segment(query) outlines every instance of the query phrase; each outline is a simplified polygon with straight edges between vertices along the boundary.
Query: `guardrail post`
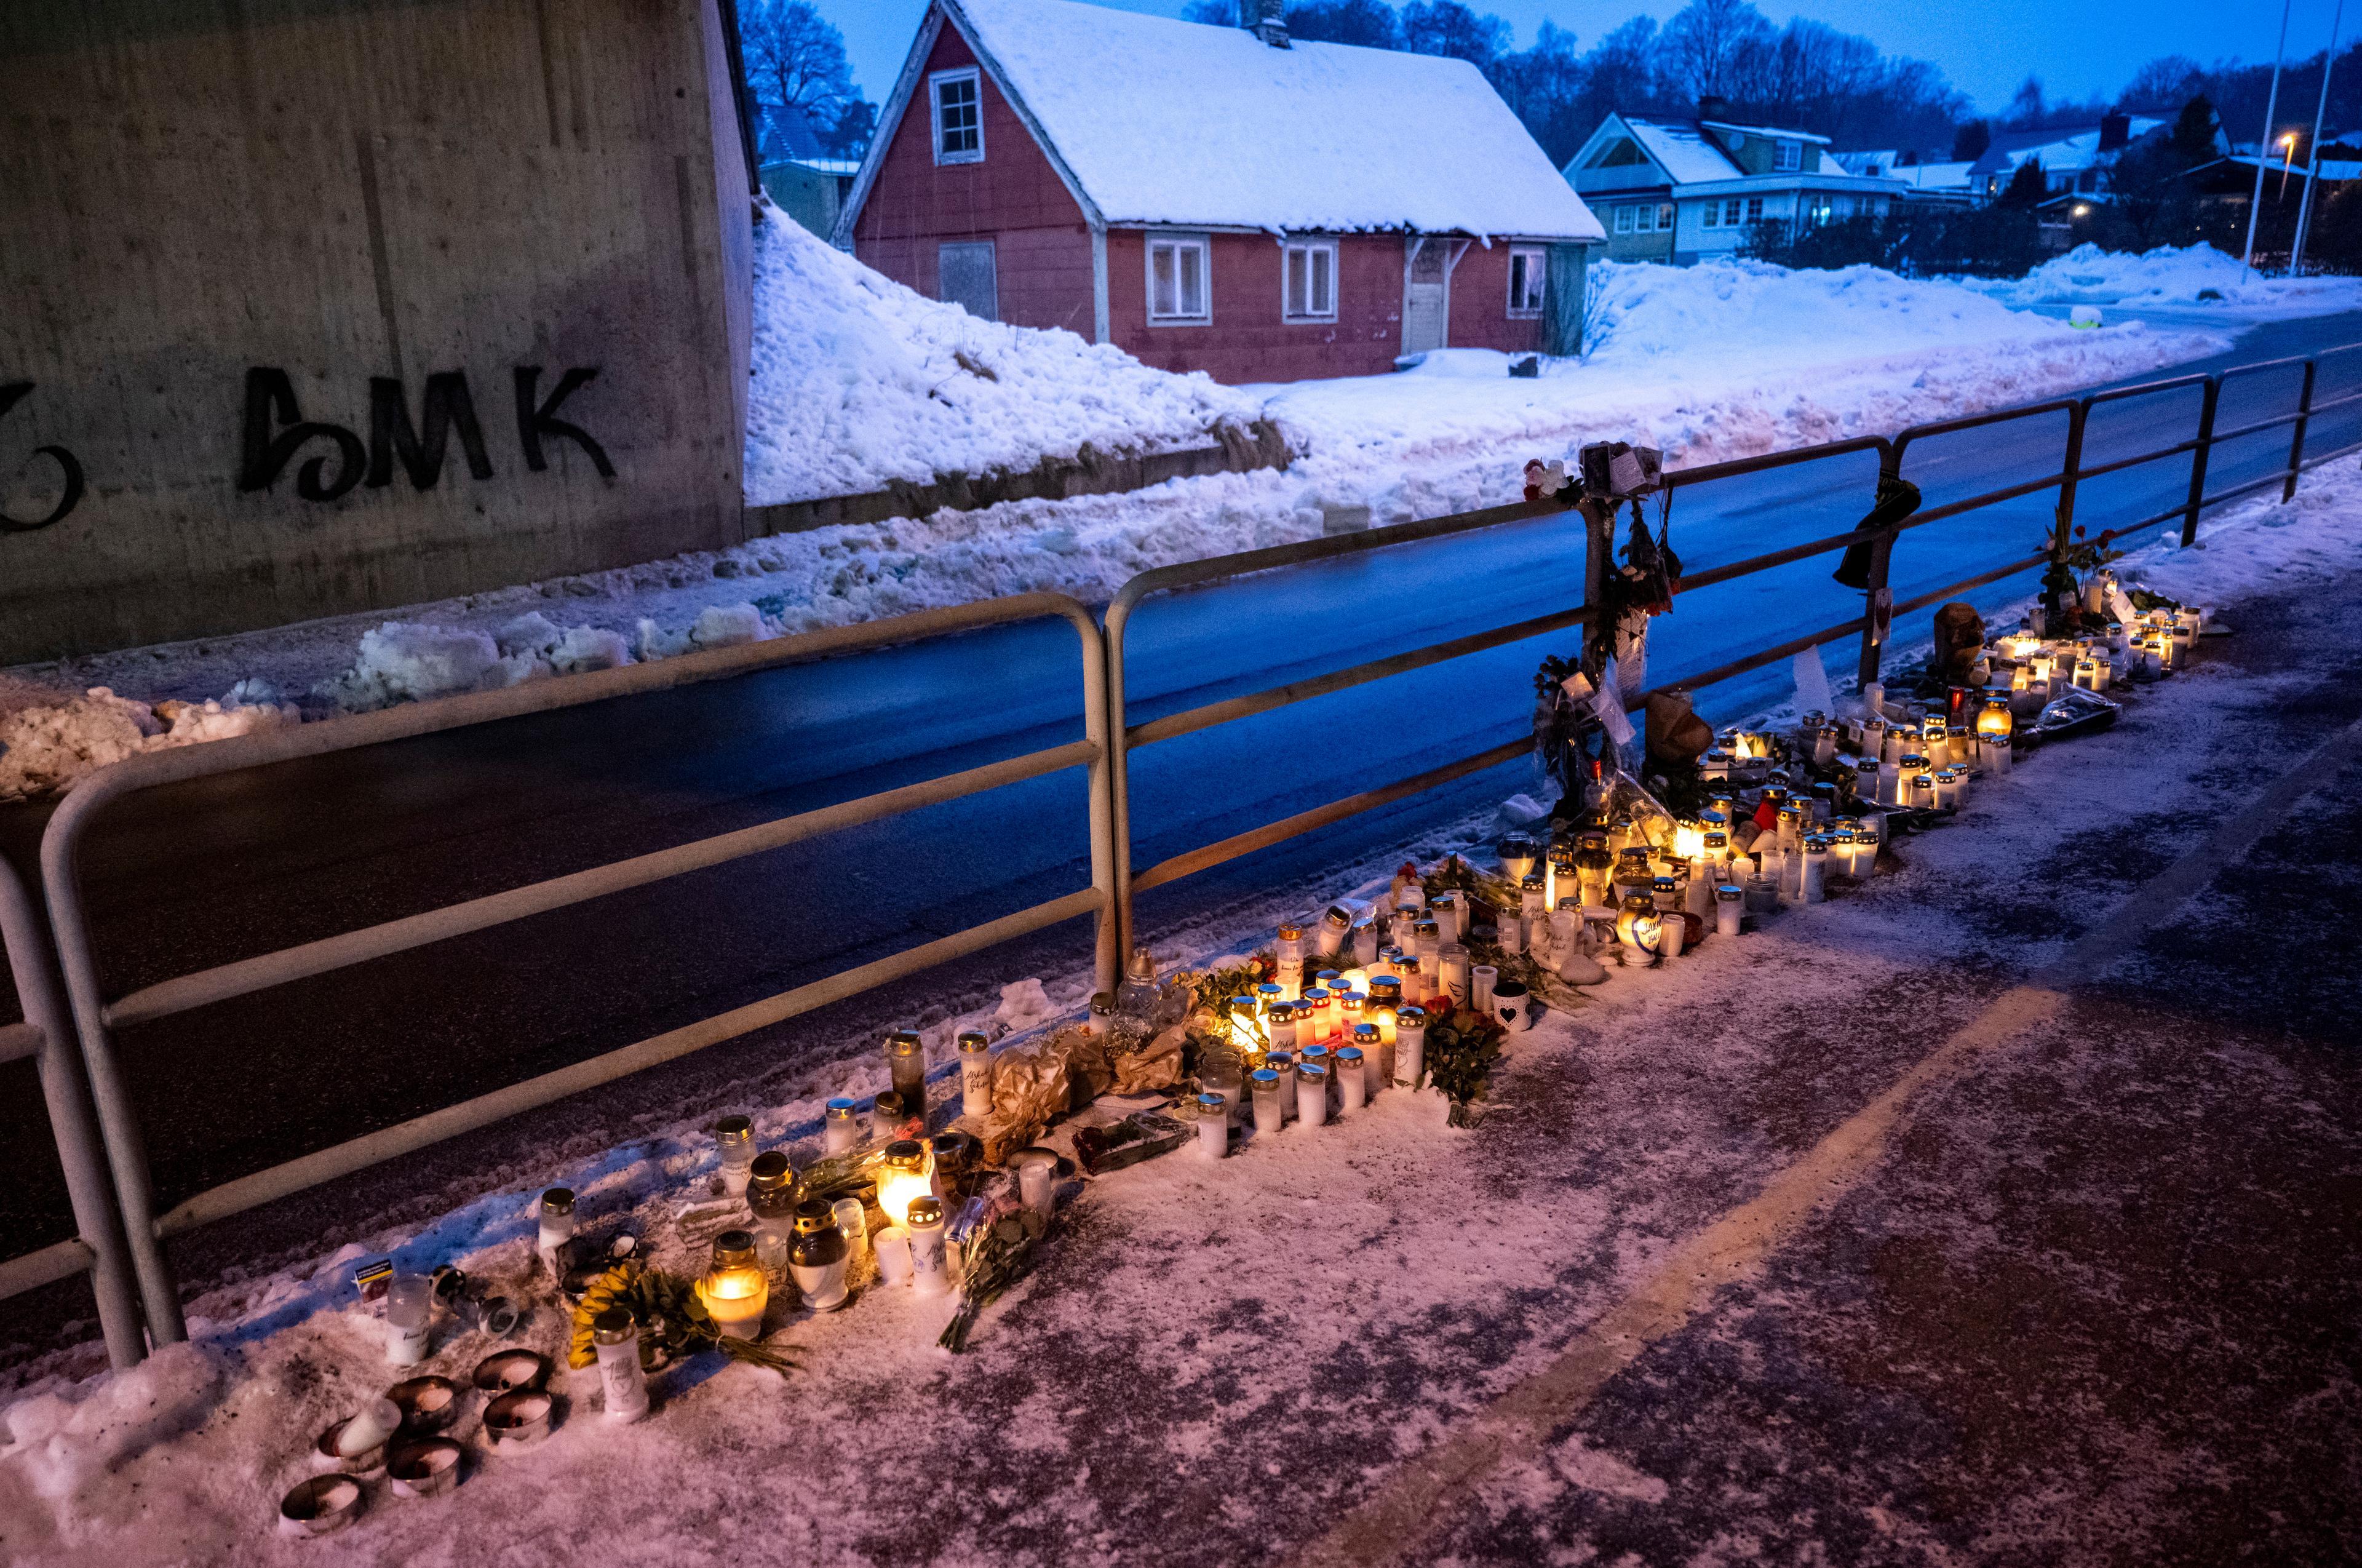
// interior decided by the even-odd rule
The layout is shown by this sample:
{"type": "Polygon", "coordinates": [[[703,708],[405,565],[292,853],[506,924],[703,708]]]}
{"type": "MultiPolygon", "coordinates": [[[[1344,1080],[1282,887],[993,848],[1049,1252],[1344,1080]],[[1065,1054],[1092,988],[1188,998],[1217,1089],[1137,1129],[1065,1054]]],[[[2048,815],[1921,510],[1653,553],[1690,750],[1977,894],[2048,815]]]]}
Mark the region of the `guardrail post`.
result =
{"type": "Polygon", "coordinates": [[[118,1369],[138,1364],[147,1353],[141,1317],[134,1288],[134,1267],[74,1038],[72,1018],[60,987],[54,955],[39,914],[13,866],[0,860],[0,945],[4,945],[25,1018],[43,1037],[36,1063],[78,1233],[94,1255],[90,1277],[110,1364],[118,1369]]]}
{"type": "Polygon", "coordinates": [[[1112,927],[1101,927],[1100,988],[1112,991],[1120,981],[1136,940],[1133,914],[1128,772],[1129,748],[1124,668],[1125,635],[1134,601],[1119,592],[1106,612],[1103,624],[1104,697],[1106,710],[1105,799],[1108,821],[1112,927]],[[1113,944],[1113,979],[1108,973],[1109,936],[1113,944]]]}
{"type": "Polygon", "coordinates": [[[151,1342],[158,1345],[186,1342],[187,1333],[176,1281],[158,1237],[149,1163],[142,1131],[116,1059],[82,903],[76,846],[70,833],[62,845],[54,817],[42,845],[42,876],[62,971],[118,1201],[151,1342]]]}
{"type": "MultiPolygon", "coordinates": [[[[1881,644],[1884,631],[1880,612],[1882,600],[1890,599],[1889,571],[1892,550],[1900,530],[1899,524],[1890,525],[1870,543],[1871,555],[1858,679],[1865,687],[1880,679],[1881,644]]],[[[1878,489],[1883,489],[1887,480],[1899,479],[1904,450],[1890,445],[1881,448],[1878,489]]],[[[1873,507],[1877,502],[1877,492],[1873,492],[1873,507]]]]}
{"type": "MultiPolygon", "coordinates": [[[[2070,422],[2062,467],[2059,497],[2056,509],[2051,556],[2054,567],[2062,562],[2072,547],[2072,522],[2083,444],[2091,402],[2088,398],[2076,403],[2070,412],[2070,422]]],[[[2042,602],[2047,624],[2059,613],[2059,589],[2047,571],[2042,602]]]]}
{"type": "Polygon", "coordinates": [[[2222,383],[2220,375],[2210,375],[2205,383],[2180,542],[2185,547],[2194,546],[2200,511],[2202,504],[2222,383]]]}
{"type": "Polygon", "coordinates": [[[2297,414],[2294,423],[2286,479],[2283,485],[2282,502],[2291,502],[2298,487],[2316,377],[2317,359],[2308,358],[2304,363],[2297,414]]]}
{"type": "Polygon", "coordinates": [[[1098,989],[1112,994],[1120,981],[1129,911],[1118,881],[1116,790],[1120,788],[1122,735],[1120,704],[1110,698],[1111,669],[1106,632],[1096,627],[1082,649],[1085,735],[1099,748],[1086,772],[1093,887],[1104,900],[1095,918],[1095,976],[1098,989]]]}

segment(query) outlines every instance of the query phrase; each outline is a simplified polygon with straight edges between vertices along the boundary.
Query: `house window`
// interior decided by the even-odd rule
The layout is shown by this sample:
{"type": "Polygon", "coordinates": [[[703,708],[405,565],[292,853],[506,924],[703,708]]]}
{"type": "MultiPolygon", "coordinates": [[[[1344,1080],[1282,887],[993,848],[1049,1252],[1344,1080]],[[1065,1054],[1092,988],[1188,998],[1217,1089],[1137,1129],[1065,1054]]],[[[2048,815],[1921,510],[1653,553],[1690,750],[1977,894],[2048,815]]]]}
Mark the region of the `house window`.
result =
{"type": "Polygon", "coordinates": [[[1808,221],[1815,226],[1824,226],[1831,220],[1833,206],[1831,198],[1826,194],[1816,194],[1809,198],[1808,221]]]}
{"type": "Polygon", "coordinates": [[[1336,290],[1337,246],[1333,239],[1289,242],[1285,246],[1283,319],[1293,322],[1335,321],[1337,315],[1336,290]]]}
{"type": "Polygon", "coordinates": [[[933,132],[934,160],[938,165],[979,162],[985,158],[981,123],[979,73],[976,67],[939,72],[929,77],[933,132]]]}
{"type": "Polygon", "coordinates": [[[1147,248],[1149,316],[1152,325],[1204,324],[1210,320],[1209,276],[1209,243],[1204,237],[1153,237],[1147,248]]]}
{"type": "Polygon", "coordinates": [[[1720,202],[1709,200],[1704,204],[1701,219],[1702,226],[1708,228],[1719,226],[1720,202]]]}
{"type": "Polygon", "coordinates": [[[1615,229],[1617,234],[1628,234],[1634,231],[1636,208],[1628,204],[1617,206],[1615,215],[1615,229]]]}
{"type": "Polygon", "coordinates": [[[1781,140],[1775,143],[1773,168],[1774,172],[1797,172],[1801,168],[1801,143],[1791,140],[1781,140]]]}
{"type": "Polygon", "coordinates": [[[1737,226],[1754,216],[1760,216],[1760,198],[1751,204],[1755,210],[1751,215],[1748,210],[1750,204],[1744,199],[1733,197],[1725,200],[1723,204],[1723,222],[1726,226],[1737,226]]]}
{"type": "Polygon", "coordinates": [[[1745,213],[1746,221],[1750,224],[1760,221],[1763,215],[1764,203],[1761,197],[1754,197],[1746,199],[1745,213]]]}
{"type": "Polygon", "coordinates": [[[1528,318],[1538,317],[1542,314],[1546,276],[1546,252],[1540,248],[1513,248],[1509,254],[1508,316],[1528,318]]]}
{"type": "Polygon", "coordinates": [[[1671,232],[1675,225],[1675,209],[1673,204],[1667,203],[1659,204],[1656,210],[1656,226],[1659,231],[1671,232]]]}

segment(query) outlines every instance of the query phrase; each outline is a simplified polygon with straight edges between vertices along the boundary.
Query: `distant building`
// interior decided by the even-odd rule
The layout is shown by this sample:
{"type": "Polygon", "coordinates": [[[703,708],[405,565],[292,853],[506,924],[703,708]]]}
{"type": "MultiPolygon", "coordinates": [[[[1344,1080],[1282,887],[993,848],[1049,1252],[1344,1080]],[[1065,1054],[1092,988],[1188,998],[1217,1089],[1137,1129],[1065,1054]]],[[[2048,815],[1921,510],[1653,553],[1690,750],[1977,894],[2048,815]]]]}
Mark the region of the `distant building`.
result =
{"type": "Polygon", "coordinates": [[[1159,367],[1241,382],[1365,374],[1441,347],[1571,350],[1579,326],[1584,248],[1604,237],[1599,224],[1474,66],[1452,59],[1290,40],[1269,0],[1253,29],[1198,24],[1062,0],[935,0],[927,10],[835,231],[866,265],[986,319],[1069,329],[1159,367]]]}
{"type": "Polygon", "coordinates": [[[825,237],[832,234],[860,165],[858,160],[830,157],[825,153],[805,110],[800,105],[761,105],[758,108],[757,161],[760,182],[771,200],[806,228],[825,237]]]}
{"type": "Polygon", "coordinates": [[[1981,201],[1992,201],[2006,191],[2020,167],[2030,160],[2043,171],[2046,197],[2078,195],[2103,201],[2107,199],[2106,172],[2125,148],[2151,134],[2170,131],[2170,120],[2114,112],[2094,125],[2033,130],[1995,130],[1986,149],[1968,169],[1970,192],[1981,201]]]}
{"type": "Polygon", "coordinates": [[[1898,182],[1903,188],[1898,194],[1908,204],[1967,206],[1978,201],[1969,175],[1973,163],[1968,160],[1923,161],[1908,149],[1879,149],[1826,154],[1849,173],[1898,182]]]}
{"type": "Polygon", "coordinates": [[[1607,259],[1688,264],[1738,250],[1749,227],[1759,223],[1819,224],[1860,215],[1882,215],[1907,187],[1896,179],[1849,172],[1827,155],[1828,138],[1806,131],[1739,123],[1725,117],[1719,99],[1702,99],[1699,117],[1683,119],[1610,115],[1563,168],[1563,176],[1594,209],[1607,230],[1607,259]]]}

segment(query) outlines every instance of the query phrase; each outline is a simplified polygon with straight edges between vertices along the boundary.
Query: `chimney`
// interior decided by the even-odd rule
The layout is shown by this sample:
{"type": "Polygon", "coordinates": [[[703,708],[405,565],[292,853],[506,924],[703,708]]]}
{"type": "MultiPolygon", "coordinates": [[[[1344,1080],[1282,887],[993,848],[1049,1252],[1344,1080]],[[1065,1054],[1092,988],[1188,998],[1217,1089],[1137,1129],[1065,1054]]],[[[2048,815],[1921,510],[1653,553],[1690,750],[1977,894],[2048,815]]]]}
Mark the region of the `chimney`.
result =
{"type": "Polygon", "coordinates": [[[1247,6],[1252,8],[1254,17],[1250,25],[1251,30],[1264,42],[1274,48],[1286,49],[1291,48],[1284,17],[1285,0],[1247,0],[1247,6]]]}
{"type": "Polygon", "coordinates": [[[2122,149],[2129,143],[2129,116],[2122,111],[2104,114],[2100,123],[2100,131],[2097,150],[2103,153],[2122,149]]]}
{"type": "Polygon", "coordinates": [[[1719,94],[1701,94],[1696,101],[1696,116],[1701,120],[1721,121],[1727,118],[1728,111],[1727,99],[1719,94]]]}

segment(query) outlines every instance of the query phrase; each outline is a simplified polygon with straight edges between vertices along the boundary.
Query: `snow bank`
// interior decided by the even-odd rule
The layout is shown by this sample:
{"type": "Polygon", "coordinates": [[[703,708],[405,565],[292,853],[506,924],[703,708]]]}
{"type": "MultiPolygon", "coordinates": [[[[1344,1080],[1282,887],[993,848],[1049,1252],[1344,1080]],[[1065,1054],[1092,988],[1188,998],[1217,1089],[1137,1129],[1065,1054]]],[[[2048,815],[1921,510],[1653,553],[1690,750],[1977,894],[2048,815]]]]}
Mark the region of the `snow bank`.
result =
{"type": "Polygon", "coordinates": [[[2088,243],[2035,269],[2023,279],[2003,282],[1966,281],[1966,285],[2007,304],[2019,306],[2075,303],[2114,304],[2131,308],[2195,308],[2229,316],[2286,318],[2362,309],[2362,279],[2346,277],[2266,278],[2245,270],[2237,259],[2202,242],[2183,248],[2161,247],[2144,253],[2112,252],[2088,243]]]}
{"type": "Polygon", "coordinates": [[[929,300],[872,271],[770,207],[756,233],[755,327],[745,455],[746,500],[758,505],[878,491],[893,479],[925,483],[941,472],[1031,469],[1046,455],[1072,458],[1087,441],[1108,452],[1204,445],[1219,420],[1253,421],[1257,403],[1199,374],[1177,375],[1144,366],[1116,348],[1091,344],[1071,331],[1021,327],[978,320],[957,305],[929,300]]]}
{"type": "Polygon", "coordinates": [[[34,798],[59,790],[92,770],[141,753],[273,729],[301,722],[297,707],[282,702],[260,682],[242,682],[227,697],[193,703],[166,701],[154,705],[121,698],[103,685],[61,702],[26,707],[0,716],[0,801],[34,798]]]}

